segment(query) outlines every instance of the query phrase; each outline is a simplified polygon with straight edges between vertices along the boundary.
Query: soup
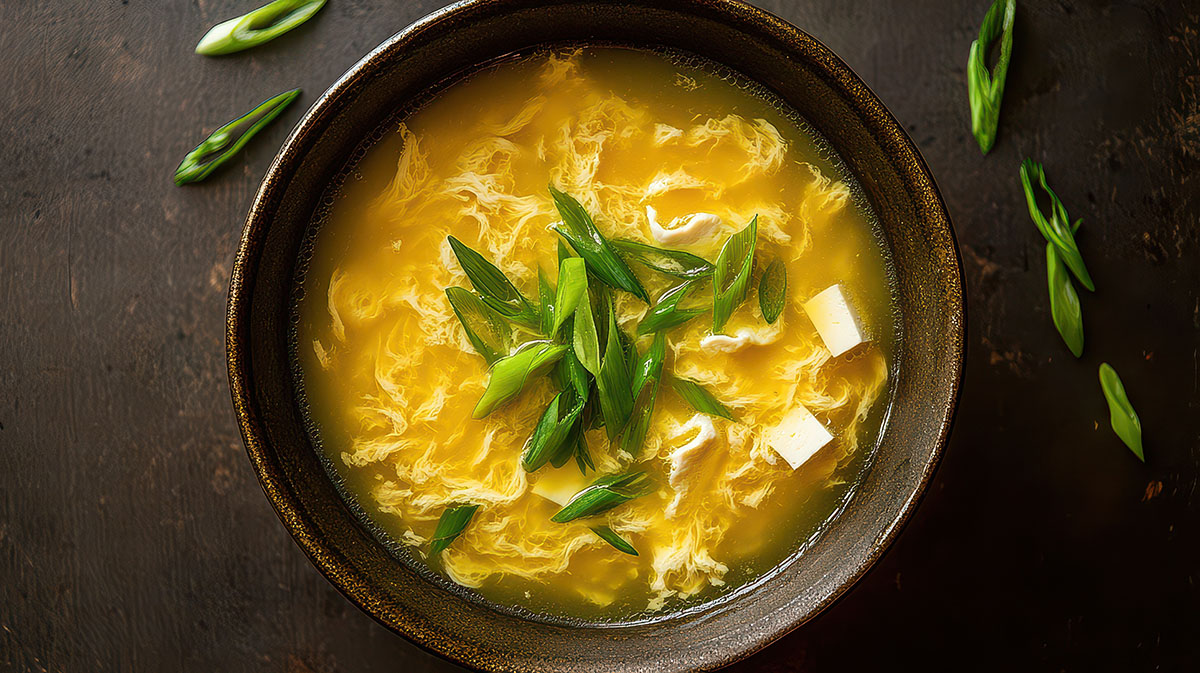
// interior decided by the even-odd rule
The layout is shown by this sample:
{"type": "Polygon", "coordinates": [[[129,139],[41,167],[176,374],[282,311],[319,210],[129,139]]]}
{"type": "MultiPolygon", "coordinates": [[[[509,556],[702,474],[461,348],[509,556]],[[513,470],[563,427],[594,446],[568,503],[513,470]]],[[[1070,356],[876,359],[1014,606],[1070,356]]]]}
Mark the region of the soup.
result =
{"type": "Polygon", "coordinates": [[[761,576],[817,536],[860,479],[884,416],[895,330],[886,255],[849,175],[818,138],[774,99],[715,66],[677,55],[616,48],[587,48],[508,59],[457,82],[383,130],[327,195],[302,276],[296,346],[303,391],[317,442],[348,494],[381,532],[439,573],[496,603],[547,615],[596,620],[632,619],[708,600],[761,576]]]}

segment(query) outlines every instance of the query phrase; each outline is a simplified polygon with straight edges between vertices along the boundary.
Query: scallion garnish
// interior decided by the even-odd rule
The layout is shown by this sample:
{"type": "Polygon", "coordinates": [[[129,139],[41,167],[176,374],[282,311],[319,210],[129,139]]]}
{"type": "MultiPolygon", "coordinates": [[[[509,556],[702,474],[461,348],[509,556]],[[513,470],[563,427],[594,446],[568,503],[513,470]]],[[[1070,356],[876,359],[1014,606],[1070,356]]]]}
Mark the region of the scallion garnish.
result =
{"type": "Polygon", "coordinates": [[[462,325],[468,339],[477,352],[490,364],[508,354],[511,333],[503,318],[472,292],[460,287],[451,287],[444,290],[455,313],[462,325]]]}
{"type": "Polygon", "coordinates": [[[633,545],[619,535],[610,527],[606,525],[602,525],[589,527],[596,535],[619,551],[634,556],[638,556],[638,552],[633,545]]]}
{"type": "Polygon", "coordinates": [[[543,269],[539,265],[538,272],[538,290],[540,307],[539,316],[540,328],[543,335],[553,339],[555,328],[555,289],[550,283],[543,269]]]}
{"type": "Polygon", "coordinates": [[[649,295],[628,266],[616,252],[610,243],[598,230],[591,217],[576,199],[550,185],[549,190],[562,220],[561,226],[557,225],[552,228],[564,238],[585,262],[587,266],[600,280],[614,288],[626,291],[649,303],[649,295]]]}
{"type": "Polygon", "coordinates": [[[479,508],[479,505],[456,505],[446,509],[440,517],[433,536],[430,541],[429,556],[435,556],[448,547],[465,529],[479,508]]]}
{"type": "Polygon", "coordinates": [[[755,251],[757,235],[757,216],[755,216],[746,228],[730,237],[724,245],[715,264],[713,275],[713,334],[719,334],[732,313],[746,298],[754,265],[755,251]]]}
{"type": "Polygon", "coordinates": [[[555,396],[536,426],[525,446],[521,460],[522,465],[529,473],[538,470],[558,454],[571,435],[574,428],[586,403],[586,397],[576,396],[574,387],[570,387],[555,396]]]}
{"type": "Polygon", "coordinates": [[[1103,393],[1108,404],[1110,412],[1110,420],[1113,431],[1141,461],[1145,462],[1143,450],[1141,422],[1128,398],[1121,379],[1110,365],[1104,363],[1099,366],[1099,377],[1103,393]]]}
{"type": "Polygon", "coordinates": [[[615,313],[612,303],[608,301],[607,320],[608,326],[605,351],[596,380],[599,403],[605,423],[605,430],[610,440],[614,439],[626,425],[632,412],[634,402],[631,387],[631,369],[621,342],[620,329],[616,322],[615,313]]]}
{"type": "Polygon", "coordinates": [[[663,293],[638,324],[637,332],[640,336],[664,330],[683,324],[708,311],[709,307],[680,308],[679,304],[685,300],[697,286],[695,281],[688,281],[672,288],[663,293]]]}
{"type": "Polygon", "coordinates": [[[695,279],[712,275],[713,265],[702,258],[683,251],[666,249],[627,239],[616,239],[611,242],[618,252],[635,259],[644,265],[665,275],[686,279],[695,279]]]}
{"type": "Polygon", "coordinates": [[[206,55],[219,55],[232,53],[263,44],[293,29],[306,21],[322,8],[326,0],[276,0],[241,16],[217,24],[206,33],[195,48],[195,53],[206,55]]]}
{"type": "Polygon", "coordinates": [[[567,346],[555,345],[543,341],[526,343],[514,354],[498,359],[492,366],[487,388],[474,409],[473,417],[477,419],[485,417],[497,408],[519,395],[529,378],[560,359],[566,350],[567,346]]]}
{"type": "Polygon", "coordinates": [[[477,252],[464,244],[453,236],[446,237],[460,265],[475,289],[486,303],[498,312],[511,320],[536,328],[540,327],[540,311],[536,310],[518,289],[512,284],[502,271],[477,252]]]}
{"type": "Polygon", "coordinates": [[[638,361],[634,373],[631,386],[634,397],[634,405],[631,418],[621,437],[621,449],[632,456],[638,456],[647,435],[656,401],[657,392],[666,352],[666,341],[663,332],[658,332],[648,350],[638,361]]]}
{"type": "Polygon", "coordinates": [[[584,369],[594,376],[599,374],[601,363],[601,359],[598,333],[590,299],[585,296],[578,304],[575,311],[572,340],[573,351],[584,369]]]}
{"type": "Polygon", "coordinates": [[[1052,243],[1063,261],[1082,285],[1090,291],[1094,291],[1094,284],[1087,270],[1073,235],[1079,224],[1071,225],[1065,208],[1053,190],[1048,186],[1042,165],[1027,158],[1022,163],[1020,169],[1020,177],[1031,219],[1048,242],[1052,243]],[[1035,179],[1049,197],[1051,204],[1050,218],[1048,221],[1038,205],[1033,183],[1035,179]]]}
{"type": "Polygon", "coordinates": [[[585,262],[580,258],[570,257],[560,262],[557,292],[554,303],[555,313],[549,336],[553,338],[565,320],[572,315],[582,299],[586,300],[588,293],[588,286],[585,262]]]}
{"type": "Polygon", "coordinates": [[[1016,0],[995,0],[986,15],[980,29],[978,38],[971,45],[967,69],[969,98],[973,133],[983,154],[987,154],[994,145],[999,121],[1001,104],[1008,66],[1011,58],[1014,20],[1016,8],[1016,0]],[[998,59],[994,69],[989,73],[986,64],[987,55],[992,45],[999,38],[1001,42],[998,59]]]}
{"type": "Polygon", "coordinates": [[[698,383],[689,379],[673,378],[671,381],[672,387],[692,408],[701,413],[725,418],[731,420],[735,420],[732,412],[715,398],[712,394],[698,383]]]}
{"type": "Polygon", "coordinates": [[[655,487],[646,472],[639,471],[625,474],[601,477],[579,492],[550,519],[557,523],[565,523],[581,518],[591,517],[610,510],[633,499],[651,493],[655,487]]]}
{"type": "Polygon", "coordinates": [[[1076,358],[1081,356],[1084,345],[1083,323],[1079,298],[1066,268],[1052,243],[1047,243],[1046,248],[1047,270],[1051,312],[1054,323],[1063,340],[1076,358]]]}
{"type": "Polygon", "coordinates": [[[237,153],[248,141],[277,116],[301,93],[301,89],[294,89],[275,96],[263,102],[247,113],[221,126],[186,155],[174,174],[174,182],[178,186],[203,180],[237,153]]]}
{"type": "Polygon", "coordinates": [[[786,267],[781,258],[776,258],[765,269],[760,280],[758,296],[761,311],[766,322],[771,325],[777,320],[785,307],[787,283],[786,267]]]}

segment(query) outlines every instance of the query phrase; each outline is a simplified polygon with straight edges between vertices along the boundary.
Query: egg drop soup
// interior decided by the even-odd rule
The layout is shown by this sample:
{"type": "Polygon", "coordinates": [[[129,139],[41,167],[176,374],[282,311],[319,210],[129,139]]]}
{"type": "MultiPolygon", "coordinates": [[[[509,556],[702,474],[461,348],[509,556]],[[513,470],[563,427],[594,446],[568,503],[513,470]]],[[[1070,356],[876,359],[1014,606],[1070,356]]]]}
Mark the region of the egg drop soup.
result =
{"type": "Polygon", "coordinates": [[[494,604],[556,618],[622,622],[680,610],[746,586],[805,549],[848,499],[870,463],[895,377],[890,358],[897,336],[886,249],[852,177],[817,135],[776,99],[717,66],[685,56],[612,47],[549,51],[506,59],[448,85],[415,109],[399,112],[356,155],[314,219],[298,282],[294,343],[298,381],[314,440],[346,497],[402,558],[427,567],[494,604]]]}

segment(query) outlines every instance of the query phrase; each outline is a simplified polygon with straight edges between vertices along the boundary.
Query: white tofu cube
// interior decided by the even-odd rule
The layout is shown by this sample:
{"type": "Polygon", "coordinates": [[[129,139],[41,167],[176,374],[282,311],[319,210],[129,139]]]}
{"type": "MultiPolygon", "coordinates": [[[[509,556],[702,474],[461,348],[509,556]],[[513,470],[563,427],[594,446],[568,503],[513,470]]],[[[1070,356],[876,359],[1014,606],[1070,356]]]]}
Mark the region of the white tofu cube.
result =
{"type": "Polygon", "coordinates": [[[850,350],[859,344],[867,341],[857,315],[848,302],[840,284],[835,284],[816,295],[804,304],[804,309],[814,324],[819,334],[832,356],[836,357],[850,350]]]}
{"type": "Polygon", "coordinates": [[[569,463],[562,468],[553,468],[548,466],[538,471],[537,480],[531,487],[532,492],[560,506],[565,506],[574,495],[592,483],[573,464],[569,463]]]}
{"type": "Polygon", "coordinates": [[[766,439],[773,450],[783,458],[795,470],[805,463],[820,449],[830,442],[833,437],[821,422],[803,405],[797,404],[778,424],[766,432],[766,439]]]}

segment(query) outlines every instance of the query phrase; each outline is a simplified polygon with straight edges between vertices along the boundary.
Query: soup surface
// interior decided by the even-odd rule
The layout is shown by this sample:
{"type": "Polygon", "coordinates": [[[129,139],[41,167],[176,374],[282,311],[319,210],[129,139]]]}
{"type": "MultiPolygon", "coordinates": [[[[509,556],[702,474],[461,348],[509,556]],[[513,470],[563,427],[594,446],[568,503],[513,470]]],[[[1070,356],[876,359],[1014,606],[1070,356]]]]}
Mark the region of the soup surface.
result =
{"type": "MultiPolygon", "coordinates": [[[[377,526],[446,576],[496,602],[547,614],[590,619],[629,619],[707,599],[759,577],[818,534],[858,481],[883,418],[894,329],[885,254],[848,177],[814,135],[753,88],[700,61],[611,47],[514,57],[451,85],[414,113],[387,127],[328,195],[303,277],[296,344],[304,392],[320,445],[351,495],[377,526]],[[748,292],[715,337],[712,311],[663,332],[667,352],[644,441],[626,452],[591,412],[582,437],[595,470],[572,461],[527,472],[520,461],[527,442],[559,387],[555,376],[534,372],[515,399],[478,420],[472,414],[489,383],[489,364],[472,345],[445,292],[449,287],[473,288],[447,238],[450,234],[497,266],[536,309],[539,304],[539,268],[552,283],[559,277],[559,238],[551,228],[562,220],[547,189],[548,182],[578,200],[607,239],[629,239],[717,261],[727,240],[757,216],[755,259],[748,292]],[[648,474],[648,492],[594,516],[559,524],[551,519],[569,498],[601,475],[648,474]],[[781,316],[768,324],[758,298],[761,276],[775,259],[787,273],[781,316]],[[429,541],[448,507],[478,505],[462,533],[438,554],[429,554],[429,541]],[[734,417],[702,413],[674,388],[680,379],[697,382],[734,417]],[[848,322],[808,301],[833,286],[854,318],[848,322]],[[592,530],[604,524],[639,553],[624,554],[592,530]]],[[[592,296],[610,297],[617,324],[639,355],[651,351],[654,335],[637,335],[649,305],[629,292],[611,290],[589,273],[592,296]]],[[[682,281],[625,257],[653,303],[682,281]]],[[[688,301],[700,311],[713,305],[712,285],[700,281],[688,301]]],[[[509,325],[512,346],[543,338],[533,329],[509,325]]],[[[597,324],[605,331],[603,308],[596,308],[597,324]]]]}

